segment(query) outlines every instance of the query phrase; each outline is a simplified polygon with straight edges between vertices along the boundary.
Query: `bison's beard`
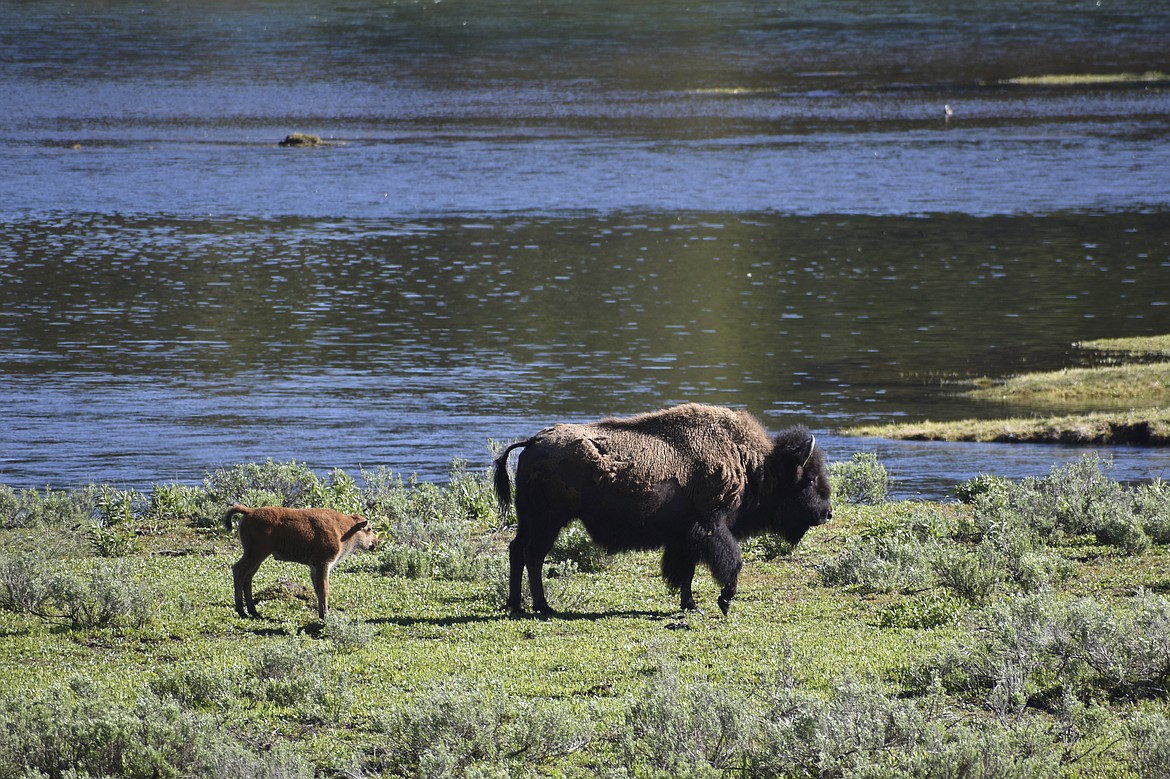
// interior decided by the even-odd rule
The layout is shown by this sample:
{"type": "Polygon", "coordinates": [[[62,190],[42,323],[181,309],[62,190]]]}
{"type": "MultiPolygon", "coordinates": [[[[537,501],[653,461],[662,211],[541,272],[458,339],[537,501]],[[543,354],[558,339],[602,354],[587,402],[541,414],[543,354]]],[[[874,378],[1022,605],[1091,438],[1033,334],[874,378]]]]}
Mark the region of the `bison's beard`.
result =
{"type": "Polygon", "coordinates": [[[788,526],[780,530],[779,534],[794,547],[798,545],[810,528],[809,526],[788,526]]]}

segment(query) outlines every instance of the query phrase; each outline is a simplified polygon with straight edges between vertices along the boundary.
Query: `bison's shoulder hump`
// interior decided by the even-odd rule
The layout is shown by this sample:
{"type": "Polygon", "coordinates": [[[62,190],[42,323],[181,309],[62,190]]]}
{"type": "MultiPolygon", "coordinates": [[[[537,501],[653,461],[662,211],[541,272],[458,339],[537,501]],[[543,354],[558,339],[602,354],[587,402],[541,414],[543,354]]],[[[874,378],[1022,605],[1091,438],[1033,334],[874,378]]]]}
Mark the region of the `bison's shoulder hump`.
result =
{"type": "Polygon", "coordinates": [[[741,490],[746,478],[745,471],[756,468],[771,451],[772,441],[763,427],[750,413],[714,406],[688,404],[632,417],[604,419],[590,424],[561,424],[542,430],[534,440],[530,463],[571,462],[589,467],[605,480],[645,486],[673,479],[685,487],[721,495],[741,490]]]}

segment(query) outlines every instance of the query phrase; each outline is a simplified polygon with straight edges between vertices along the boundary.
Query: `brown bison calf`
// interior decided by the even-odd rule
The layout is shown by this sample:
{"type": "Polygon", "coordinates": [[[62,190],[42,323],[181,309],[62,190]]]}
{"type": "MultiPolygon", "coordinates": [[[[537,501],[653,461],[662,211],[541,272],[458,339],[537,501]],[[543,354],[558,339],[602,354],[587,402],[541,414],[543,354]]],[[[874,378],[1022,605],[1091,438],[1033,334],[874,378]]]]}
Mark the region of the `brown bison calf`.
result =
{"type": "Polygon", "coordinates": [[[236,503],[223,514],[224,529],[231,530],[234,515],[240,514],[239,531],[243,554],[233,568],[235,607],[241,617],[258,616],[254,603],[252,585],[254,575],[264,560],[271,556],[278,560],[299,563],[309,566],[317,601],[319,617],[325,618],[328,606],[329,573],[338,562],[356,550],[373,550],[378,542],[368,520],[359,515],[347,515],[329,509],[307,508],[264,507],[252,509],[236,503]]]}

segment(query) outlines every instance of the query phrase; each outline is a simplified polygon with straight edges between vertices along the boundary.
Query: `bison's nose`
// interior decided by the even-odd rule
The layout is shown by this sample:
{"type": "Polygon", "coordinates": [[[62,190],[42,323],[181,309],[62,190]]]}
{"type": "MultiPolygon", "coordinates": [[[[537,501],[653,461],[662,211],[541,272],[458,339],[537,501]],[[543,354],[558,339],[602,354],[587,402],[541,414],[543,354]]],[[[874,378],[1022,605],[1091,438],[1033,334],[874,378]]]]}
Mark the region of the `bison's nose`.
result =
{"type": "Polygon", "coordinates": [[[826,523],[832,520],[832,511],[827,509],[822,520],[822,524],[826,523]]]}

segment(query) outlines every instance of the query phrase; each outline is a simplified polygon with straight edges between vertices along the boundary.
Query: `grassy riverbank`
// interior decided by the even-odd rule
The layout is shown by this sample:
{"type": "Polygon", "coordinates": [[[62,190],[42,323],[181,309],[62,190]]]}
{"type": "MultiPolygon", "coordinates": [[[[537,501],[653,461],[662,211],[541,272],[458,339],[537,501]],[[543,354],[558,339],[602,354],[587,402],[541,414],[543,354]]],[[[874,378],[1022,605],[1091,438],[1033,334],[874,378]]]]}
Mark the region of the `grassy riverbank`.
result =
{"type": "Polygon", "coordinates": [[[901,424],[857,426],[842,430],[844,434],[895,439],[1032,443],[1170,445],[1170,361],[1170,335],[1140,338],[1110,339],[1082,342],[1076,346],[1098,353],[1100,360],[1109,364],[1049,372],[1025,374],[998,381],[984,379],[962,393],[965,397],[1011,409],[1008,419],[967,419],[947,422],[927,421],[901,424]],[[1086,408],[1096,404],[1127,405],[1126,411],[1051,414],[1049,409],[1067,406],[1086,408]]]}
{"type": "Polygon", "coordinates": [[[562,617],[511,619],[502,610],[508,528],[499,526],[486,477],[455,467],[449,484],[405,482],[384,471],[320,478],[292,462],[217,470],[198,488],[162,485],[143,495],[110,487],[15,492],[0,486],[0,733],[0,775],[237,776],[1019,776],[1152,776],[1170,761],[1170,577],[1170,486],[1160,483],[1130,489],[1110,479],[1102,464],[1091,459],[1018,484],[985,476],[957,487],[961,503],[886,502],[886,471],[870,455],[832,465],[837,507],[833,523],[813,530],[793,554],[763,539],[747,545],[739,596],[728,619],[715,608],[716,589],[704,572],[695,584],[706,615],[679,614],[658,576],[656,554],[603,557],[577,533],[567,533],[550,562],[550,597],[562,617]],[[241,620],[231,607],[230,570],[239,542],[217,524],[223,507],[234,502],[312,504],[367,512],[384,540],[378,552],[349,558],[334,575],[330,619],[315,620],[306,568],[269,560],[256,576],[262,619],[241,620]]]}

